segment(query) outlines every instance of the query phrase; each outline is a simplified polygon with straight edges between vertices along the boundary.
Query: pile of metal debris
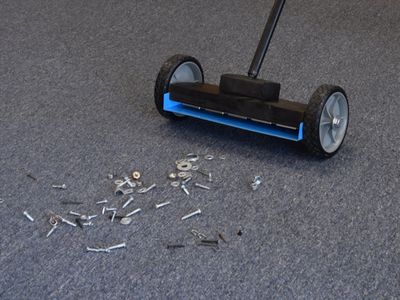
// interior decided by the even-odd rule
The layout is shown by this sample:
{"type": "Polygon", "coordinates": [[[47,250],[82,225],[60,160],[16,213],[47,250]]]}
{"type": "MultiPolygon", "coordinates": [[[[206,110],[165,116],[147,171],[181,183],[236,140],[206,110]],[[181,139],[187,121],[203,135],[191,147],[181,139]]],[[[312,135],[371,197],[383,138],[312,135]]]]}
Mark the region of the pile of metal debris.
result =
{"type": "MultiPolygon", "coordinates": [[[[118,222],[123,225],[128,225],[132,223],[134,216],[142,211],[141,207],[136,207],[129,209],[135,203],[133,194],[147,194],[158,186],[154,183],[146,187],[141,180],[142,174],[138,171],[134,171],[128,176],[122,176],[118,179],[115,173],[107,175],[108,179],[114,180],[114,196],[123,195],[129,195],[129,198],[119,208],[114,201],[106,199],[97,201],[96,205],[101,206],[98,213],[90,214],[84,214],[71,210],[68,213],[74,221],[48,210],[50,229],[45,237],[49,237],[59,228],[64,224],[70,226],[83,228],[87,226],[95,226],[95,220],[103,215],[107,215],[111,222],[118,222]]],[[[199,167],[199,163],[201,159],[208,161],[216,159],[213,155],[208,155],[201,156],[193,153],[189,153],[183,158],[175,161],[175,170],[167,174],[167,179],[172,187],[181,189],[183,193],[189,196],[193,188],[202,189],[208,191],[212,190],[213,178],[212,173],[205,169],[199,167]]],[[[218,233],[218,238],[208,239],[206,235],[192,228],[190,232],[196,239],[196,245],[209,247],[214,250],[219,250],[219,241],[228,243],[222,233],[218,233]]],[[[123,242],[116,245],[107,247],[86,247],[87,252],[96,252],[109,253],[113,250],[125,248],[127,243],[123,242]]],[[[179,217],[183,221],[203,214],[201,208],[197,208],[179,217]]],[[[263,179],[259,176],[255,176],[249,184],[252,190],[256,191],[260,186],[263,179]]],[[[172,204],[170,201],[167,201],[155,204],[155,209],[160,209],[172,204]]],[[[184,248],[185,244],[168,244],[166,248],[171,249],[184,248]]],[[[51,188],[64,190],[68,188],[65,184],[54,184],[51,188]]],[[[35,220],[26,210],[22,213],[29,221],[34,222],[35,220]]],[[[79,205],[84,203],[77,201],[63,201],[62,204],[74,204],[79,205]]],[[[225,161],[226,157],[222,155],[217,158],[225,161]]],[[[34,180],[38,180],[31,174],[26,175],[34,180]]],[[[242,235],[240,230],[237,235],[242,235]]]]}

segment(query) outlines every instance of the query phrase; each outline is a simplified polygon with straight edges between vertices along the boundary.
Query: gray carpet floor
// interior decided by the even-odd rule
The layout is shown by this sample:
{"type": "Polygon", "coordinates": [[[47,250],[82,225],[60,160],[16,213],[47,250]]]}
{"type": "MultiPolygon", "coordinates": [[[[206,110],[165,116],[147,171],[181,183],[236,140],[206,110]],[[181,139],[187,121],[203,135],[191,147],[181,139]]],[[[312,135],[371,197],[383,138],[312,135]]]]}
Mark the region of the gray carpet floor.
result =
{"type": "Polygon", "coordinates": [[[377,299],[400,298],[399,163],[400,2],[395,0],[305,1],[288,1],[260,77],[282,82],[282,97],[305,102],[322,82],[342,85],[350,98],[351,118],[347,137],[341,152],[330,160],[315,159],[298,144],[191,119],[172,123],[158,115],[153,102],[153,88],[158,69],[168,56],[177,53],[191,54],[202,62],[207,82],[217,82],[221,73],[246,73],[272,1],[191,1],[75,1],[22,1],[2,0],[0,12],[0,235],[0,299],[188,299],[193,298],[258,299],[377,299]],[[107,198],[112,206],[120,207],[128,196],[113,197],[113,181],[106,177],[111,171],[121,175],[137,169],[142,172],[145,186],[156,182],[157,188],[145,195],[135,194],[130,209],[141,207],[142,211],[128,227],[112,222],[105,216],[99,216],[92,227],[81,230],[64,224],[47,239],[49,210],[69,218],[68,210],[99,214],[102,208],[94,202],[107,198]],[[213,172],[214,182],[210,183],[200,176],[196,180],[211,185],[210,192],[190,187],[190,197],[169,185],[167,173],[174,170],[175,161],[190,152],[215,155],[212,161],[200,160],[199,165],[213,172]],[[221,242],[218,251],[197,245],[190,229],[196,229],[213,239],[221,232],[228,243],[221,242]],[[86,246],[112,245],[126,241],[127,248],[108,253],[86,253],[86,246]],[[261,175],[264,180],[258,192],[251,191],[248,184],[253,175],[261,175]],[[185,221],[180,220],[181,215],[198,208],[202,209],[202,215],[185,221]],[[183,243],[186,248],[171,250],[165,248],[168,243],[183,243]],[[170,206],[155,211],[153,204],[170,200],[170,206]],[[67,190],[51,189],[52,183],[66,183],[67,190]],[[22,214],[25,209],[36,219],[30,223],[22,214]],[[62,205],[66,201],[82,201],[83,205],[62,205]],[[36,177],[36,181],[26,176],[29,172],[36,177]]]}

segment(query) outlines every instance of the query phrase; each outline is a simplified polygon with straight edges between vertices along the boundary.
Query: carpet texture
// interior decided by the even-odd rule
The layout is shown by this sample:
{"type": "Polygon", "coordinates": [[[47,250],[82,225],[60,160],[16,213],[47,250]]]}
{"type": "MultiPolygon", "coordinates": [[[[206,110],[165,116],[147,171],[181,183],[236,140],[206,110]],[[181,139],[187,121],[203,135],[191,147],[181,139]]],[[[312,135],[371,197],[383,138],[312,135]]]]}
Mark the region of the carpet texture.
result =
{"type": "Polygon", "coordinates": [[[330,160],[315,159],[298,144],[191,119],[171,123],[158,114],[153,103],[153,87],[158,70],[167,57],[176,53],[191,54],[201,62],[208,82],[217,82],[221,73],[246,73],[273,1],[177,1],[30,0],[20,1],[2,0],[0,12],[0,269],[0,299],[7,299],[211,299],[362,299],[400,298],[400,237],[398,226],[400,219],[399,153],[400,147],[400,88],[400,2],[395,0],[307,1],[288,1],[266,58],[260,77],[282,83],[282,97],[306,103],[314,90],[322,83],[339,84],[347,91],[351,106],[351,119],[345,143],[339,154],[330,160]],[[146,186],[156,182],[157,188],[145,195],[134,194],[135,201],[125,210],[141,207],[142,211],[128,227],[112,222],[100,214],[93,226],[82,230],[63,224],[47,239],[49,210],[71,219],[68,210],[99,214],[102,208],[94,202],[107,198],[112,206],[121,207],[127,196],[113,197],[113,181],[107,178],[108,172],[127,173],[140,169],[146,186]],[[210,191],[190,187],[190,196],[170,186],[166,175],[174,169],[175,161],[190,152],[215,155],[212,161],[201,160],[198,165],[213,172],[214,181],[210,183],[199,175],[196,180],[212,187],[210,191]],[[228,243],[221,242],[219,251],[197,246],[190,229],[196,229],[212,238],[224,235],[228,243]],[[86,253],[86,246],[111,245],[126,241],[127,248],[108,253],[86,253]],[[254,175],[262,175],[263,182],[259,190],[253,193],[248,185],[254,175]],[[202,215],[182,222],[179,217],[197,208],[202,210],[202,215]],[[154,204],[171,200],[170,206],[155,211],[154,204]],[[165,249],[168,243],[186,244],[182,249],[165,249]],[[51,189],[53,183],[66,183],[67,190],[51,189]],[[62,205],[63,200],[82,201],[82,205],[62,205]],[[36,219],[30,223],[22,214],[25,209],[36,219]],[[36,177],[36,181],[26,176],[29,172],[36,177]]]}

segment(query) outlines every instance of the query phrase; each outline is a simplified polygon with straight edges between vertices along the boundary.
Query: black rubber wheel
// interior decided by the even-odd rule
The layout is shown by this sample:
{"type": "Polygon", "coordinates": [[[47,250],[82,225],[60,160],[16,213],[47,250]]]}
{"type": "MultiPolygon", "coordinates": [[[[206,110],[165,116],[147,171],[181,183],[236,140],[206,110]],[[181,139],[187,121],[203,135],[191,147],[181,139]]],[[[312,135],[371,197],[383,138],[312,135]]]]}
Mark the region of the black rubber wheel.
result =
{"type": "Polygon", "coordinates": [[[313,94],[307,107],[304,118],[304,142],[307,148],[313,153],[320,157],[328,158],[333,156],[338,152],[342,145],[346,134],[349,121],[349,109],[348,100],[345,92],[341,87],[332,85],[321,85],[313,94]]]}
{"type": "Polygon", "coordinates": [[[181,54],[177,54],[169,58],[162,66],[158,74],[155,86],[154,93],[154,98],[156,107],[159,113],[166,118],[175,120],[183,117],[169,112],[168,112],[163,109],[163,100],[164,94],[168,92],[170,84],[180,82],[197,82],[204,83],[204,77],[203,70],[198,60],[193,57],[181,54]]]}

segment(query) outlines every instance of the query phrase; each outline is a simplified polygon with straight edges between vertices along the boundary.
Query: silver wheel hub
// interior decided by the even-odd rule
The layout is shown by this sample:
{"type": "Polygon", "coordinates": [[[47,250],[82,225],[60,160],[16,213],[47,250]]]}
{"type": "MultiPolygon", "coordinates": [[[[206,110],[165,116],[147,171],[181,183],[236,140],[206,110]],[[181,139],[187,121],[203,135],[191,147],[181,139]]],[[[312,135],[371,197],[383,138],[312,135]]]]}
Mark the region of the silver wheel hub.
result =
{"type": "Polygon", "coordinates": [[[337,92],[331,95],[326,102],[321,115],[319,129],[319,133],[321,145],[324,150],[328,153],[333,153],[339,148],[342,143],[346,133],[348,121],[348,117],[349,113],[347,100],[343,93],[337,92]]]}
{"type": "MultiPolygon", "coordinates": [[[[182,82],[187,82],[191,83],[196,82],[202,83],[203,79],[202,72],[200,68],[196,63],[189,61],[183,63],[177,67],[177,68],[172,75],[169,84],[172,84],[182,82]]],[[[182,116],[183,115],[177,114],[174,115],[178,116],[182,116]]]]}

